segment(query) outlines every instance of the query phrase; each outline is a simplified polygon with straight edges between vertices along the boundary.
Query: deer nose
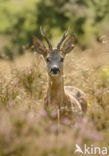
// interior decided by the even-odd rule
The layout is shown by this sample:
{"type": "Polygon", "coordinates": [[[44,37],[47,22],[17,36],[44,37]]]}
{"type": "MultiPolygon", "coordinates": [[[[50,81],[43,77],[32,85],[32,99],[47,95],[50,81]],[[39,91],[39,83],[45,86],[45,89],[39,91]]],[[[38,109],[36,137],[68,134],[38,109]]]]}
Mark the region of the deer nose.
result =
{"type": "Polygon", "coordinates": [[[58,67],[54,67],[50,69],[52,70],[50,72],[54,74],[56,74],[60,72],[59,68],[58,67]]]}

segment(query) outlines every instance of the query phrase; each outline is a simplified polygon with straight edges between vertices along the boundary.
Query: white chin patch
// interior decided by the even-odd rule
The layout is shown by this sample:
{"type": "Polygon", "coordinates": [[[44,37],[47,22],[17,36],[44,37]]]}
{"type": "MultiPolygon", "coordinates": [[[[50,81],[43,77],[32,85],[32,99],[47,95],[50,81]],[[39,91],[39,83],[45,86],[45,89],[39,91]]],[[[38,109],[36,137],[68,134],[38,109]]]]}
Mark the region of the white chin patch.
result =
{"type": "Polygon", "coordinates": [[[59,75],[60,72],[55,73],[51,72],[50,71],[50,75],[55,77],[59,75]]]}

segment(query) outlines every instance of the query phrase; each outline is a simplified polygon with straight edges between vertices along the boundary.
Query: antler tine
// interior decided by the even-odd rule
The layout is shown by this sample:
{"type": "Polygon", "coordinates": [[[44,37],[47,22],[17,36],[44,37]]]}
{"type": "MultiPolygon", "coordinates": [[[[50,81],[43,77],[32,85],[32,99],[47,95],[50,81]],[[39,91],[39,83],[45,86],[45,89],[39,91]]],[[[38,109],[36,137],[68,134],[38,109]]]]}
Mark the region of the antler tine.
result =
{"type": "Polygon", "coordinates": [[[44,38],[48,44],[50,50],[52,50],[52,46],[50,42],[46,36],[43,30],[42,29],[41,25],[40,28],[40,32],[41,34],[44,38]]]}
{"type": "Polygon", "coordinates": [[[66,31],[60,41],[57,46],[57,49],[60,49],[60,47],[64,40],[65,40],[69,33],[70,27],[68,27],[67,31],[66,31]]]}

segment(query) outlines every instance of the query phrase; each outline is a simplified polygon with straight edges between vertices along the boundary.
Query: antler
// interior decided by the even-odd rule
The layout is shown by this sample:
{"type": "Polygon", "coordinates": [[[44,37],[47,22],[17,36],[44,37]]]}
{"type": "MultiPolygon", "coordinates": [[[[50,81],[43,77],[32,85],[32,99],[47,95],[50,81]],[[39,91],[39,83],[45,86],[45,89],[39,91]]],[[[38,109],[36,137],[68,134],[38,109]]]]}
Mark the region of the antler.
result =
{"type": "Polygon", "coordinates": [[[60,49],[61,45],[68,35],[69,33],[69,29],[71,28],[68,27],[67,31],[66,31],[60,41],[57,46],[57,49],[60,49]]]}
{"type": "Polygon", "coordinates": [[[52,50],[52,46],[50,42],[46,36],[43,30],[42,31],[42,27],[40,27],[40,32],[41,34],[44,38],[48,44],[50,50],[52,50]]]}

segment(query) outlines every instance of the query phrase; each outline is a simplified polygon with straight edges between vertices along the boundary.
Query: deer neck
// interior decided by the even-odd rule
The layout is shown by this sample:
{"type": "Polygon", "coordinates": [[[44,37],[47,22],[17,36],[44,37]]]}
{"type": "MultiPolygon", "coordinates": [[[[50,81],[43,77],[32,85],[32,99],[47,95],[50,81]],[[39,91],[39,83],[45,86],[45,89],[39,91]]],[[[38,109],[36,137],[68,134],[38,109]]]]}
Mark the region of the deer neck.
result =
{"type": "Polygon", "coordinates": [[[48,76],[48,82],[49,80],[48,85],[48,103],[53,105],[53,104],[58,106],[60,106],[58,107],[63,106],[64,92],[64,84],[63,75],[56,77],[52,77],[48,76]]]}

